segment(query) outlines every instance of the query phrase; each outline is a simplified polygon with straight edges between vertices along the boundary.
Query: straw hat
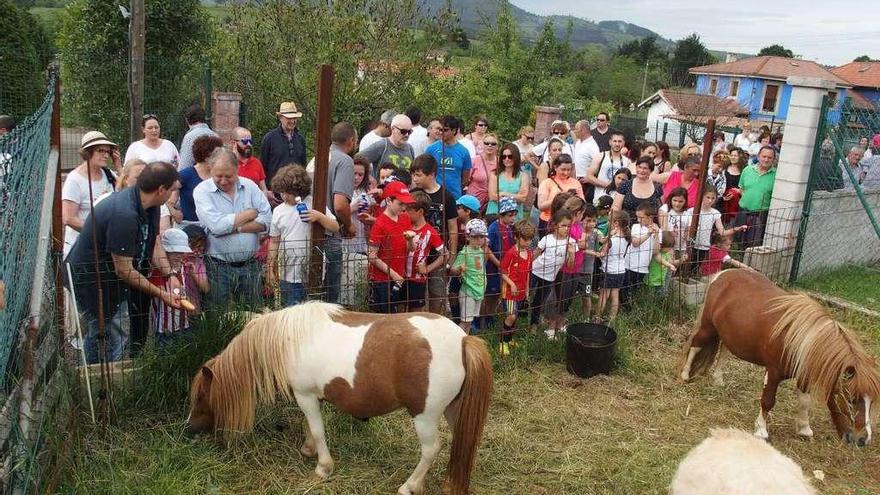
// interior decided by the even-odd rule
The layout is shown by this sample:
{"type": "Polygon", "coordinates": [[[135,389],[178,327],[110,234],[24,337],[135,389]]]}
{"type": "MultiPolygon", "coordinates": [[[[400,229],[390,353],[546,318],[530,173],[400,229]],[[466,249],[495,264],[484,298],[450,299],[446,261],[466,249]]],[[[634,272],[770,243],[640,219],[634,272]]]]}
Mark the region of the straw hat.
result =
{"type": "Polygon", "coordinates": [[[294,102],[282,102],[278,112],[276,112],[276,115],[285,117],[290,118],[298,118],[302,117],[302,113],[298,111],[298,110],[294,102]]]}
{"type": "Polygon", "coordinates": [[[107,139],[107,137],[102,133],[98,131],[91,131],[82,136],[81,143],[81,150],[85,150],[91,147],[99,145],[108,145],[118,149],[118,145],[107,139]]]}

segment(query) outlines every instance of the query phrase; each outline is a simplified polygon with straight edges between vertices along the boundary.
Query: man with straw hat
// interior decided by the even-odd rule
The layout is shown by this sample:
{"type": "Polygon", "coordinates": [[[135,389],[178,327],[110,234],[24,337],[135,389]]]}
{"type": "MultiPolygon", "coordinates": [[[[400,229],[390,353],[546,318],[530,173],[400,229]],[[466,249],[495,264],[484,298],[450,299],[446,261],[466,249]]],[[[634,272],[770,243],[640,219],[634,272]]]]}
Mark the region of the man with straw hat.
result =
{"type": "Polygon", "coordinates": [[[271,131],[264,135],[261,145],[260,159],[264,167],[266,178],[266,184],[270,184],[277,170],[286,165],[297,164],[304,166],[308,163],[305,142],[297,127],[298,119],[302,117],[302,113],[297,108],[294,102],[282,102],[276,115],[279,121],[279,126],[271,131]]]}

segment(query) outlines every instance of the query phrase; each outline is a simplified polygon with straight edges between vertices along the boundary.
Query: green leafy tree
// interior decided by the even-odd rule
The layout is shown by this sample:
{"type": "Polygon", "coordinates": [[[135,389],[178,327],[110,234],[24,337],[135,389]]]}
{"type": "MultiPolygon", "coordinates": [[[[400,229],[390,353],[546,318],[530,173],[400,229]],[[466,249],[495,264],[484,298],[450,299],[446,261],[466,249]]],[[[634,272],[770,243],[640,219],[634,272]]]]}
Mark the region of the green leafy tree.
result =
{"type": "Polygon", "coordinates": [[[677,42],[671,61],[670,71],[672,84],[678,86],[685,86],[692,87],[695,83],[695,77],[687,73],[690,68],[714,63],[714,59],[695,32],[689,36],[677,42]]]}
{"type": "Polygon", "coordinates": [[[855,62],[869,62],[876,61],[867,55],[863,55],[858,57],[853,60],[855,62]]]}
{"type": "Polygon", "coordinates": [[[794,58],[794,53],[790,50],[779,44],[774,44],[763,48],[758,52],[757,56],[776,56],[790,58],[794,58]]]}
{"type": "MultiPolygon", "coordinates": [[[[68,124],[100,129],[113,139],[128,142],[128,83],[127,72],[129,52],[128,20],[122,17],[117,3],[100,0],[74,0],[66,9],[59,40],[64,88],[65,108],[71,112],[67,117],[68,124]]],[[[212,30],[209,19],[197,0],[151,0],[145,3],[146,29],[145,56],[144,111],[159,115],[165,137],[177,141],[183,134],[182,109],[200,97],[198,92],[203,62],[200,56],[205,49],[212,30]]]]}
{"type": "Polygon", "coordinates": [[[644,38],[632,40],[621,45],[616,51],[616,55],[620,56],[627,57],[641,64],[651,61],[661,61],[665,62],[668,58],[667,52],[656,43],[657,37],[652,35],[644,38]]]}
{"type": "Polygon", "coordinates": [[[21,118],[32,113],[37,109],[45,94],[45,69],[52,56],[51,44],[40,25],[29,13],[8,0],[0,0],[0,44],[3,48],[0,52],[0,113],[8,114],[17,118],[21,118]]]}
{"type": "Polygon", "coordinates": [[[432,55],[441,41],[441,33],[449,33],[449,25],[436,26],[448,20],[433,18],[417,26],[425,29],[416,30],[402,20],[418,19],[415,0],[392,0],[381,2],[368,2],[369,8],[358,2],[336,2],[318,6],[311,0],[270,0],[259,4],[251,3],[232,6],[228,22],[219,30],[213,56],[216,87],[240,92],[247,107],[247,124],[258,137],[278,124],[274,114],[281,101],[294,101],[303,113],[300,128],[310,145],[314,137],[314,125],[317,114],[317,93],[319,66],[327,63],[336,69],[333,109],[333,121],[347,121],[359,128],[390,107],[401,111],[410,104],[430,98],[423,95],[438,76],[440,64],[432,55]]]}

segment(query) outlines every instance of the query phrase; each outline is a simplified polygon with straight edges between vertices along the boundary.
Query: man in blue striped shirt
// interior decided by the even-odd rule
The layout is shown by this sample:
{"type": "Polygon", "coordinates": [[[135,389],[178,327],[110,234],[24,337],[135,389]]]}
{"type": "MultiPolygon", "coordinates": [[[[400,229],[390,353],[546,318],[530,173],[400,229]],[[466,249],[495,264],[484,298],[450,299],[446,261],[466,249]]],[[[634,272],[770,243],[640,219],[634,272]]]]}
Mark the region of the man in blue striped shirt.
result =
{"type": "Polygon", "coordinates": [[[267,231],[271,221],[271,208],[266,197],[257,185],[249,179],[237,175],[237,159],[233,153],[220,147],[209,158],[212,179],[204,181],[195,188],[193,195],[197,215],[207,232],[206,268],[211,288],[207,298],[209,304],[216,306],[229,302],[234,296],[254,308],[260,307],[261,266],[254,256],[259,248],[260,234],[267,231]]]}

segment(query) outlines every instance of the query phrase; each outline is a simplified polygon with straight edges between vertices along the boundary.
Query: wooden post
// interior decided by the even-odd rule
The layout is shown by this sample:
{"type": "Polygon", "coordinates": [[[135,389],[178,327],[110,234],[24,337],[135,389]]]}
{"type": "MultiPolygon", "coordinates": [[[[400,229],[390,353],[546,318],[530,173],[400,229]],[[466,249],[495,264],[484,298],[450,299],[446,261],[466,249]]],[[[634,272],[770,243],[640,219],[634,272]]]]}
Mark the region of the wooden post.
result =
{"type": "Polygon", "coordinates": [[[144,112],[143,104],[144,96],[144,63],[145,41],[145,19],[144,0],[131,0],[130,7],[129,31],[130,53],[129,87],[130,103],[130,143],[139,140],[141,131],[141,119],[144,112]]]}
{"type": "MultiPolygon", "coordinates": [[[[64,356],[66,338],[64,290],[63,285],[63,269],[62,265],[63,251],[64,227],[62,223],[62,204],[61,193],[62,189],[61,172],[60,162],[53,177],[47,177],[46,180],[53,180],[55,184],[53,199],[52,228],[52,249],[56,276],[55,301],[57,317],[58,339],[58,351],[60,356],[64,356]]],[[[55,65],[52,69],[54,73],[54,95],[52,115],[50,126],[50,147],[60,153],[61,149],[61,133],[60,118],[61,92],[60,69],[55,65]]]]}
{"type": "Polygon", "coordinates": [[[695,238],[701,211],[702,200],[706,185],[708,176],[707,172],[712,150],[716,121],[715,119],[709,119],[703,141],[703,150],[701,159],[699,179],[697,197],[693,210],[693,215],[689,226],[688,239],[692,240],[695,238]]]}
{"type": "MultiPolygon", "coordinates": [[[[320,74],[317,111],[314,170],[312,208],[321,212],[325,211],[328,201],[332,202],[332,196],[327,187],[330,145],[331,118],[333,99],[333,86],[335,71],[331,65],[321,65],[320,74]]],[[[310,254],[309,286],[312,290],[322,286],[322,276],[324,260],[323,255],[323,250],[317,248],[325,246],[325,231],[319,222],[313,222],[311,235],[312,243],[310,254]]]]}

